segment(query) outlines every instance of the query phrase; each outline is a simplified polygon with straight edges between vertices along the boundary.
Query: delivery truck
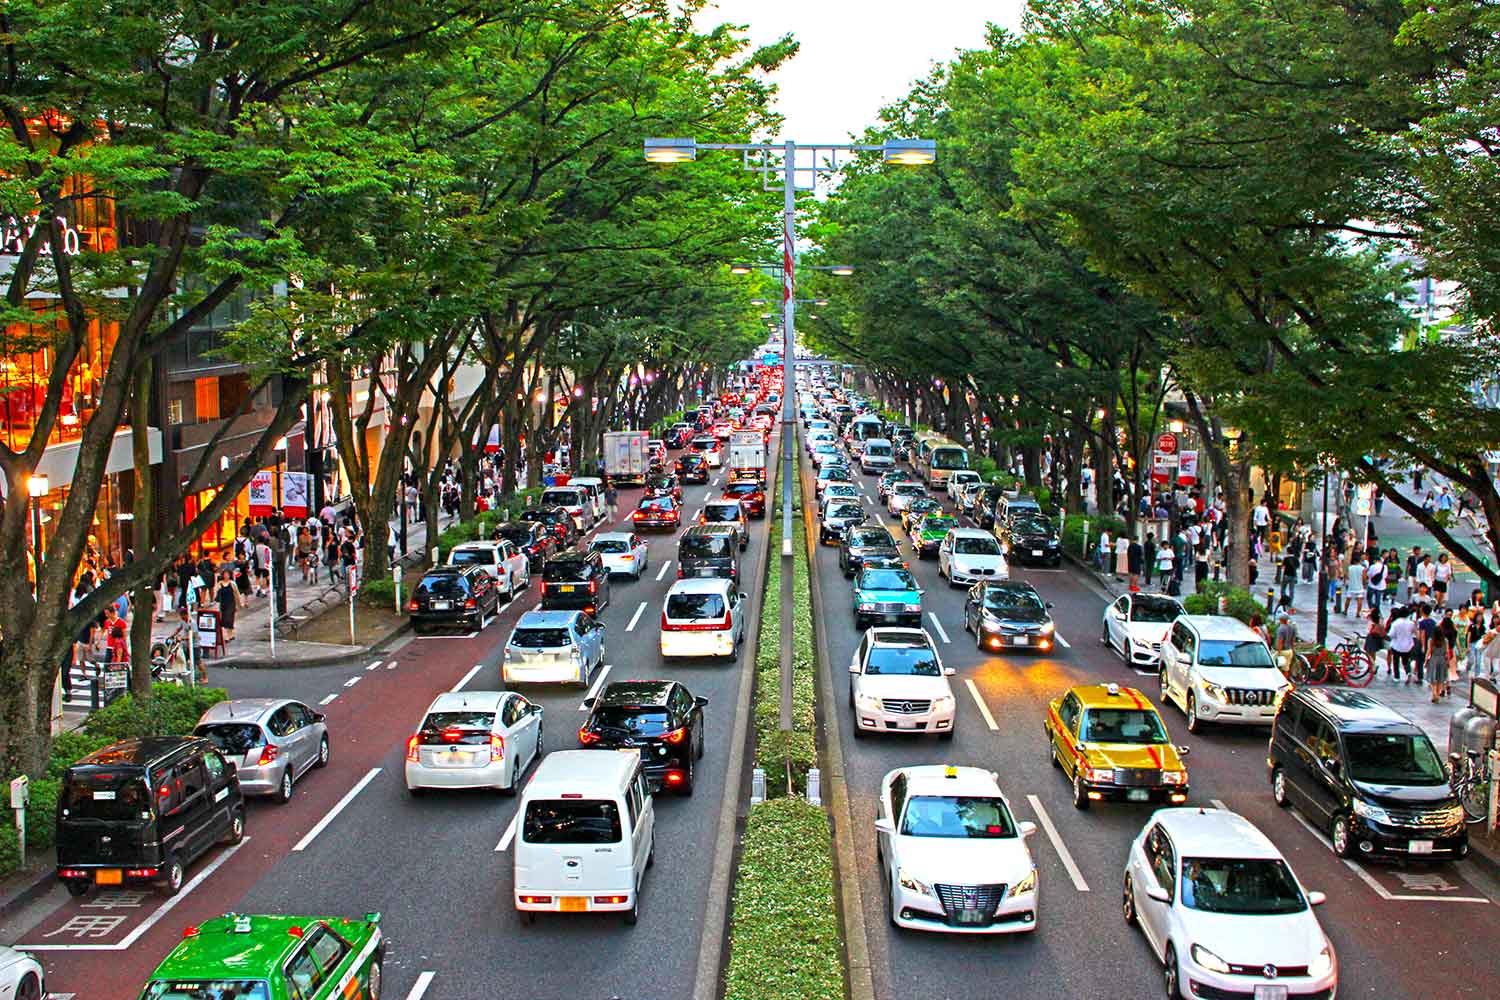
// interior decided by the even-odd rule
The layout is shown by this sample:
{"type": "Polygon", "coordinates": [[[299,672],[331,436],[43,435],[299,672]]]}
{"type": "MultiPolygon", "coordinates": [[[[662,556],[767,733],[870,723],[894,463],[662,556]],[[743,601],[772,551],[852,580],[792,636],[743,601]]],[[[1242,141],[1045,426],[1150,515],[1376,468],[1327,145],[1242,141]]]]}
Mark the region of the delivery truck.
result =
{"type": "Polygon", "coordinates": [[[618,431],[606,432],[603,436],[603,456],[605,475],[608,481],[616,485],[635,485],[644,486],[648,475],[650,456],[648,446],[648,432],[642,431],[618,431]]]}
{"type": "Polygon", "coordinates": [[[731,478],[748,478],[750,472],[754,472],[761,481],[765,480],[767,462],[765,440],[760,431],[734,431],[730,437],[728,466],[731,478]]]}

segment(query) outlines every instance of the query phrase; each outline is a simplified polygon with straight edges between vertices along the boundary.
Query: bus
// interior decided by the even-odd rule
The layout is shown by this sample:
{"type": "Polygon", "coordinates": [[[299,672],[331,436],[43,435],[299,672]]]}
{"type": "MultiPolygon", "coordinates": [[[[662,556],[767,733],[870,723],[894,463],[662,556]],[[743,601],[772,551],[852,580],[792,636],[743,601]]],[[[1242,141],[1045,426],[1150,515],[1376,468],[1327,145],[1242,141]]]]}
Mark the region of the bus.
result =
{"type": "Polygon", "coordinates": [[[970,468],[970,461],[967,449],[940,435],[928,434],[919,437],[911,453],[911,461],[919,476],[929,487],[934,489],[943,487],[952,472],[970,468]]]}

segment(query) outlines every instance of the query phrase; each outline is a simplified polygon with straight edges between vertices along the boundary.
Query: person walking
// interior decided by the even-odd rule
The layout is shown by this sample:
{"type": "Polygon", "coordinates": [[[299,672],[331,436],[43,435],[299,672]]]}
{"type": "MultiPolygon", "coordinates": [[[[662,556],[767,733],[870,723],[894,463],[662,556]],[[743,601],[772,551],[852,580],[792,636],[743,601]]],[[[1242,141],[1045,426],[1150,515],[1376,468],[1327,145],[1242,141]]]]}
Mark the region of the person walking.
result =
{"type": "MultiPolygon", "coordinates": [[[[1379,653],[1384,648],[1386,641],[1386,631],[1379,612],[1371,609],[1368,618],[1368,622],[1364,639],[1364,650],[1371,660],[1372,670],[1378,670],[1379,653]]],[[[1386,662],[1389,664],[1389,655],[1386,662]]]]}
{"type": "Polygon", "coordinates": [[[1467,638],[1466,633],[1455,619],[1453,609],[1444,608],[1438,627],[1444,638],[1446,646],[1446,658],[1441,674],[1441,697],[1447,697],[1451,689],[1451,682],[1457,679],[1457,669],[1459,652],[1466,653],[1467,638]],[[1461,652],[1459,648],[1461,641],[1465,647],[1461,652]]]}
{"type": "Polygon", "coordinates": [[[1431,605],[1423,603],[1419,607],[1416,622],[1416,637],[1414,651],[1414,676],[1408,676],[1407,683],[1427,684],[1427,659],[1432,635],[1436,632],[1437,624],[1431,614],[1431,605]]]}
{"type": "Polygon", "coordinates": [[[1417,568],[1422,560],[1422,551],[1420,546],[1413,546],[1406,559],[1405,566],[1406,597],[1407,603],[1411,603],[1416,593],[1417,585],[1417,568]]]}
{"type": "Polygon", "coordinates": [[[1377,550],[1365,572],[1367,588],[1367,600],[1371,611],[1379,612],[1385,595],[1387,567],[1377,550]]]}
{"type": "Polygon", "coordinates": [[[1432,703],[1437,703],[1444,695],[1447,682],[1448,660],[1449,652],[1448,639],[1439,623],[1432,621],[1429,608],[1423,610],[1429,612],[1426,622],[1431,622],[1432,626],[1430,630],[1425,630],[1424,665],[1432,703]]]}
{"type": "Polygon", "coordinates": [[[1282,612],[1279,616],[1279,623],[1275,633],[1274,648],[1277,653],[1293,652],[1297,639],[1297,631],[1288,613],[1282,612]]]}
{"type": "Polygon", "coordinates": [[[1449,588],[1453,577],[1453,566],[1448,553],[1444,552],[1439,555],[1436,565],[1433,568],[1432,590],[1438,607],[1446,607],[1449,588]]]}
{"type": "Polygon", "coordinates": [[[1281,589],[1279,606],[1290,610],[1294,609],[1295,594],[1300,563],[1300,559],[1296,551],[1288,551],[1283,557],[1280,563],[1280,579],[1281,589]]]}
{"type": "Polygon", "coordinates": [[[1129,575],[1129,540],[1122,535],[1115,540],[1115,560],[1114,575],[1117,580],[1129,575]]]}
{"type": "Polygon", "coordinates": [[[1108,530],[1101,530],[1098,542],[1094,552],[1094,565],[1101,572],[1108,572],[1112,551],[1112,541],[1108,530]]]}
{"type": "Polygon", "coordinates": [[[316,548],[311,531],[305,524],[298,531],[296,543],[296,559],[304,584],[310,583],[310,573],[316,573],[316,568],[313,564],[316,548]]]}
{"type": "Polygon", "coordinates": [[[1415,622],[1407,609],[1393,610],[1391,621],[1387,625],[1389,648],[1387,654],[1387,665],[1390,678],[1398,682],[1405,678],[1409,680],[1415,669],[1414,658],[1418,636],[1418,630],[1415,622]]]}
{"type": "Polygon", "coordinates": [[[1140,591],[1140,579],[1145,565],[1144,558],[1144,550],[1141,543],[1132,538],[1127,546],[1127,566],[1129,582],[1129,591],[1134,592],[1140,591]]]}
{"type": "Polygon", "coordinates": [[[605,491],[605,496],[610,522],[611,529],[618,520],[618,491],[613,482],[606,480],[605,491]]]}
{"type": "Polygon", "coordinates": [[[232,573],[228,569],[220,571],[215,597],[219,613],[219,624],[223,639],[226,644],[234,639],[236,618],[239,602],[239,592],[232,573]]]}
{"type": "Polygon", "coordinates": [[[1386,566],[1385,583],[1385,589],[1386,607],[1395,607],[1400,581],[1401,562],[1398,550],[1393,547],[1385,551],[1384,561],[1386,566]]]}

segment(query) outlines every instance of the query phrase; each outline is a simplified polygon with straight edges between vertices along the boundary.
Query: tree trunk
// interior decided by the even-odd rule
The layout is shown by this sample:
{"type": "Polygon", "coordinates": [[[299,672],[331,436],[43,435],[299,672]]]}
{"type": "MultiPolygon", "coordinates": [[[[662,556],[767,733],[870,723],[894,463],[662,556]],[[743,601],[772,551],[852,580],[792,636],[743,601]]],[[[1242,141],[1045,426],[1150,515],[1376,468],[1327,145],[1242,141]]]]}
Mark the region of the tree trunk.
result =
{"type": "MultiPolygon", "coordinates": [[[[131,409],[134,494],[132,517],[132,550],[144,553],[151,549],[155,508],[149,448],[149,406],[153,364],[147,360],[138,376],[131,409]]],[[[150,655],[152,624],[155,609],[156,593],[153,579],[147,578],[136,587],[132,600],[132,619],[130,625],[130,642],[131,658],[130,691],[137,700],[143,701],[150,698],[152,680],[150,655]]]]}

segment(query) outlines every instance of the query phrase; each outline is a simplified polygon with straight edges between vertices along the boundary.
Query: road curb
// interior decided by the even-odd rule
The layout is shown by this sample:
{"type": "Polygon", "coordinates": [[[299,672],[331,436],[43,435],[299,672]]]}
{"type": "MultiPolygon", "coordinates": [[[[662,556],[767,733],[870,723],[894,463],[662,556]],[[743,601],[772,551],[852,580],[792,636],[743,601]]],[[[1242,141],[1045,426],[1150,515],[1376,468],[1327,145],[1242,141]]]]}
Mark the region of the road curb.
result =
{"type": "MultiPolygon", "coordinates": [[[[875,1000],[869,944],[864,919],[863,888],[858,877],[858,860],[853,841],[853,830],[842,750],[838,739],[836,714],[838,710],[830,665],[824,661],[818,671],[818,702],[822,755],[824,762],[823,785],[826,790],[833,836],[835,878],[839,889],[840,916],[844,931],[846,967],[850,1000],[875,1000]]],[[[810,487],[799,453],[796,464],[801,485],[805,542],[809,549],[809,574],[816,647],[820,658],[826,655],[828,644],[825,616],[818,613],[819,575],[816,541],[812,534],[815,518],[808,515],[808,497],[816,492],[810,487]]]]}
{"type": "Polygon", "coordinates": [[[6,894],[0,898],[0,915],[9,916],[43,896],[49,891],[56,880],[55,869],[50,866],[39,870],[6,894]]]}

